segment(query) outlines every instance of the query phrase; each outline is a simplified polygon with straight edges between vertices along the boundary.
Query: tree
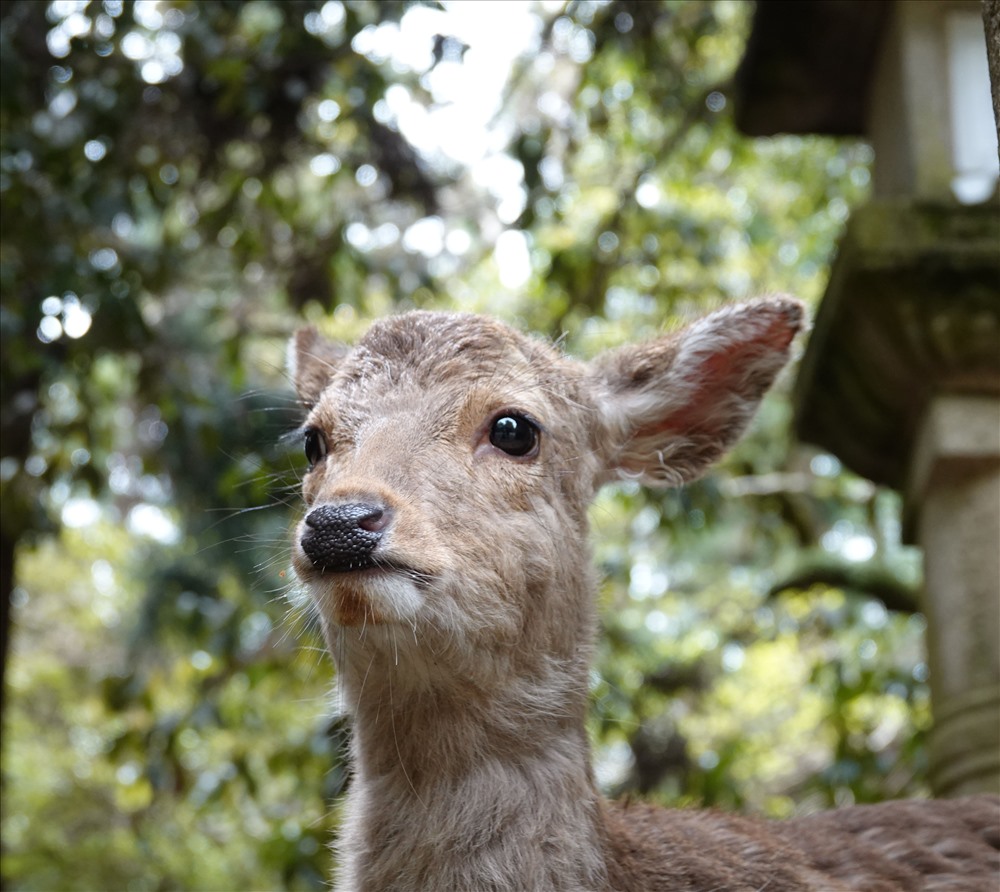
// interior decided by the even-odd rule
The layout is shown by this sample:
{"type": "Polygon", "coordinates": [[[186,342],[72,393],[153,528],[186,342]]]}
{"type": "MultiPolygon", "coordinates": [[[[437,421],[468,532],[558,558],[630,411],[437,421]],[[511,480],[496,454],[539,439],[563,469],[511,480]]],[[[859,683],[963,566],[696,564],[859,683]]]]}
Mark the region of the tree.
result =
{"type": "Polygon", "coordinates": [[[994,0],[983,0],[983,14],[993,105],[994,116],[998,133],[998,142],[1000,142],[1000,4],[994,0]]]}

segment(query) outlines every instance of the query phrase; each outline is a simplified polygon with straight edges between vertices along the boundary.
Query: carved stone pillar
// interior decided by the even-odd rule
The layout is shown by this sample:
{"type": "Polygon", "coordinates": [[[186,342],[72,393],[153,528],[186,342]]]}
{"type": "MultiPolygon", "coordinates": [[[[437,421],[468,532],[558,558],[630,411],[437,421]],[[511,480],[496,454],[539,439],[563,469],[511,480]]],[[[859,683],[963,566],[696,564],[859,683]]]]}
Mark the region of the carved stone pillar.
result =
{"type": "Polygon", "coordinates": [[[905,497],[913,515],[908,524],[924,549],[925,585],[922,607],[928,620],[928,645],[935,724],[930,738],[931,780],[935,789],[950,795],[998,789],[1000,776],[1000,532],[1000,396],[935,395],[925,413],[914,451],[911,480],[905,497]]]}

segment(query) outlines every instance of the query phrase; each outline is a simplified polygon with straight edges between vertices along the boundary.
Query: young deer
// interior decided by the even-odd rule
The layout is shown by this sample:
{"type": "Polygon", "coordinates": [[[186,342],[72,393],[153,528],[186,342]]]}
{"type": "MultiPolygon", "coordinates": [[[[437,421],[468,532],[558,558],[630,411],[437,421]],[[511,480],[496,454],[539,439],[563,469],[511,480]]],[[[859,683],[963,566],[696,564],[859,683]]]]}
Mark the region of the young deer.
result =
{"type": "Polygon", "coordinates": [[[595,631],[595,583],[588,552],[587,506],[600,484],[621,477],[657,485],[678,485],[696,477],[738,439],[785,360],[803,315],[798,302],[773,299],[722,309],[680,332],[607,353],[586,365],[488,318],[417,311],[377,322],[354,349],[330,344],[309,327],[296,333],[289,360],[300,399],[310,411],[303,431],[309,464],[303,487],[308,511],[297,530],[292,562],[317,611],[354,724],[354,774],[341,831],[338,889],[449,892],[592,890],[823,890],[996,890],[1000,815],[991,797],[860,807],[779,823],[703,811],[679,811],[602,800],[594,784],[584,723],[595,631]]]}

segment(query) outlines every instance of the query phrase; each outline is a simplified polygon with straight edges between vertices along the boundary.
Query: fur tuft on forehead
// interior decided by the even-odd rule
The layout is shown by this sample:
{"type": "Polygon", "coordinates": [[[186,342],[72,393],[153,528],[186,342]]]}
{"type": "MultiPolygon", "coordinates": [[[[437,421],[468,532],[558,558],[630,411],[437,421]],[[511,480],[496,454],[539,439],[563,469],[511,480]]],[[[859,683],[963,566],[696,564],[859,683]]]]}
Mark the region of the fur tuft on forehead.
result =
{"type": "Polygon", "coordinates": [[[558,352],[544,342],[523,334],[494,319],[471,314],[415,311],[376,321],[358,343],[347,364],[355,366],[347,373],[353,377],[370,373],[372,365],[380,366],[391,363],[394,372],[406,371],[417,381],[432,381],[457,374],[465,365],[480,377],[527,363],[534,366],[550,365],[561,360],[558,352]]]}

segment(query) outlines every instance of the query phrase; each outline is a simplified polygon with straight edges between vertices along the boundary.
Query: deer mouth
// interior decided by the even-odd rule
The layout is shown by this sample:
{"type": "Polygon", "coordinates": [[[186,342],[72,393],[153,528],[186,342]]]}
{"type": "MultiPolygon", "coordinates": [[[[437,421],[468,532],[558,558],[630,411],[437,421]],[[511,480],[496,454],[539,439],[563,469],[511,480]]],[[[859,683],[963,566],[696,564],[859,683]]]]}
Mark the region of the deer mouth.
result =
{"type": "Polygon", "coordinates": [[[323,569],[310,564],[304,577],[312,597],[321,613],[338,626],[353,627],[402,623],[411,624],[423,603],[431,577],[406,563],[386,558],[368,560],[363,566],[323,569]]]}

